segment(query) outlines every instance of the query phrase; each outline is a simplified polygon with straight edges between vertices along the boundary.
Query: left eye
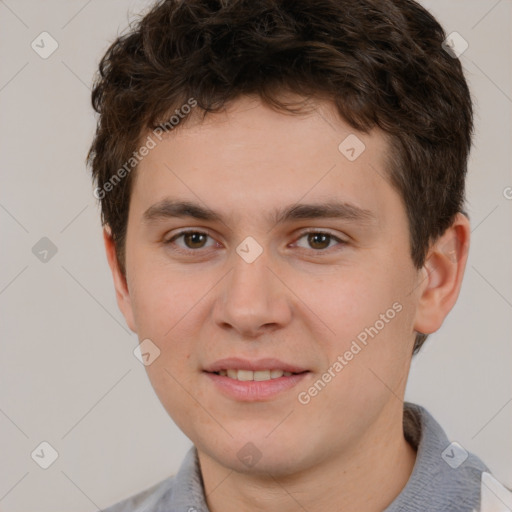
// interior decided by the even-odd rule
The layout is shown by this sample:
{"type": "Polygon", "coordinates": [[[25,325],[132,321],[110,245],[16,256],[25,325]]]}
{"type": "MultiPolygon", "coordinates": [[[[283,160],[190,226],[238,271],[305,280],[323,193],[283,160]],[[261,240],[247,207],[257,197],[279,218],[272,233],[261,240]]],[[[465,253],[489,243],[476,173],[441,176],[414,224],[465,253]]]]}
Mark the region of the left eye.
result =
{"type": "Polygon", "coordinates": [[[311,231],[303,233],[300,237],[299,240],[307,236],[307,242],[315,251],[322,250],[329,248],[330,242],[334,240],[339,242],[342,246],[345,242],[339,238],[327,232],[317,231],[311,231]]]}

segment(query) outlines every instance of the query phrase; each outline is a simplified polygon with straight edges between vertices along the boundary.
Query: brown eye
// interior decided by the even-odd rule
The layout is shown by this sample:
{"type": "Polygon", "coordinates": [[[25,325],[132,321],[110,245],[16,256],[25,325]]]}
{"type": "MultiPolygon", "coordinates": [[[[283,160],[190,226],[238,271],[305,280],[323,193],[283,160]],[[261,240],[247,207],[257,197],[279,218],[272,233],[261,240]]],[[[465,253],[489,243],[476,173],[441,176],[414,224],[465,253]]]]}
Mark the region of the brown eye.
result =
{"type": "Polygon", "coordinates": [[[307,235],[308,237],[308,244],[315,249],[324,249],[328,247],[331,239],[331,235],[323,233],[311,233],[307,235]]]}
{"type": "Polygon", "coordinates": [[[298,246],[304,249],[311,249],[317,252],[328,252],[327,249],[330,249],[332,246],[331,242],[337,242],[337,245],[342,246],[348,243],[332,234],[327,232],[317,231],[309,231],[307,232],[303,232],[299,239],[300,240],[307,237],[307,248],[303,244],[298,246]]]}
{"type": "Polygon", "coordinates": [[[206,244],[208,238],[212,238],[206,233],[193,230],[179,232],[170,239],[163,242],[167,245],[172,246],[177,251],[186,253],[199,252],[199,250],[208,247],[206,244]],[[177,239],[183,239],[183,242],[177,243],[177,239]]]}
{"type": "Polygon", "coordinates": [[[185,243],[188,248],[195,249],[203,247],[207,237],[207,235],[203,233],[197,232],[189,232],[184,234],[183,235],[183,239],[185,243]]]}

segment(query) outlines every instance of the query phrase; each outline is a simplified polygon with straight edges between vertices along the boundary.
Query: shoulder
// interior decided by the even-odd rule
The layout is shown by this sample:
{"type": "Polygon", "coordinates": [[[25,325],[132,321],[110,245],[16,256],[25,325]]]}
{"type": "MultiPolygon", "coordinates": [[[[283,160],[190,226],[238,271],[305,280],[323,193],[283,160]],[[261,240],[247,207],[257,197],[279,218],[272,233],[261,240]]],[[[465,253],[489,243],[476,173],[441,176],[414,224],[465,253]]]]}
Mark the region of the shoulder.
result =
{"type": "Polygon", "coordinates": [[[407,440],[417,451],[417,458],[411,477],[403,490],[386,512],[420,511],[425,510],[425,504],[428,503],[428,510],[438,512],[449,510],[453,512],[490,511],[494,509],[490,505],[492,498],[488,490],[493,485],[506,495],[509,491],[494,478],[488,468],[476,455],[469,452],[459,443],[448,439],[443,429],[424,407],[406,402],[404,406],[404,433],[407,440]]]}
{"type": "Polygon", "coordinates": [[[159,509],[155,507],[159,504],[166,504],[172,497],[175,480],[175,476],[171,476],[155,484],[150,487],[119,502],[103,510],[103,512],[137,512],[147,511],[157,512],[159,509]]]}
{"type": "Polygon", "coordinates": [[[186,510],[194,509],[198,512],[207,511],[204,496],[197,452],[194,445],[192,445],[182,462],[177,474],[160,481],[140,492],[112,505],[102,512],[169,512],[173,510],[186,510]]]}

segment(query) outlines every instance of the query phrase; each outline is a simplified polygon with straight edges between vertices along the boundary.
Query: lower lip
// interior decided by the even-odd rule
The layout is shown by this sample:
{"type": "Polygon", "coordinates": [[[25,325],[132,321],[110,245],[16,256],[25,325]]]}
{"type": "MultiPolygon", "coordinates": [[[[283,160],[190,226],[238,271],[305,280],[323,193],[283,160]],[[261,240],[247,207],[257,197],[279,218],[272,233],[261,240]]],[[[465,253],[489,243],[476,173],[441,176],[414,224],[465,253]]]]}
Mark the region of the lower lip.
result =
{"type": "Polygon", "coordinates": [[[307,376],[311,372],[306,372],[264,381],[241,381],[213,373],[204,372],[214,383],[222,393],[231,398],[242,401],[259,401],[272,398],[282,392],[289,390],[295,386],[307,376]]]}

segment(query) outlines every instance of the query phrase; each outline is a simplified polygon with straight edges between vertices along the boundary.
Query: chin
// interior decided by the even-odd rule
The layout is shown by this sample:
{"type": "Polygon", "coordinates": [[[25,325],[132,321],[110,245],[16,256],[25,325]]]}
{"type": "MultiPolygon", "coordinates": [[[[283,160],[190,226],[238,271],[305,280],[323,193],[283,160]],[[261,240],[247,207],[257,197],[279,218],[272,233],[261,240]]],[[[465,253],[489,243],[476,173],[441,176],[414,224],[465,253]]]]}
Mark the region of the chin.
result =
{"type": "Polygon", "coordinates": [[[296,441],[285,435],[272,438],[273,434],[269,437],[265,437],[268,433],[268,429],[260,436],[253,435],[250,440],[246,434],[223,440],[225,442],[212,442],[211,438],[207,439],[205,443],[194,443],[201,450],[218,463],[229,469],[237,472],[268,477],[270,473],[273,477],[289,475],[297,472],[304,462],[303,458],[305,454],[301,451],[306,443],[296,441]]]}

